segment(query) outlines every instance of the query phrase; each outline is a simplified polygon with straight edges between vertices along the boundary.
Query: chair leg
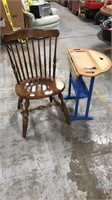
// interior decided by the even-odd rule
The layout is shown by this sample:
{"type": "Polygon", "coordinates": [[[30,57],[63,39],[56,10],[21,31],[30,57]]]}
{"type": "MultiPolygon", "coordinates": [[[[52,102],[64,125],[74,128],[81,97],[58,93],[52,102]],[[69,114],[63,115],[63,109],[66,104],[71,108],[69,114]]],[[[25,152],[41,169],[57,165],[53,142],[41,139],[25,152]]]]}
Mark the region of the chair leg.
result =
{"type": "Polygon", "coordinates": [[[22,97],[21,99],[20,97],[18,100],[18,106],[17,107],[19,111],[21,109],[21,105],[23,101],[22,97]]]}
{"type": "Polygon", "coordinates": [[[53,97],[51,95],[49,98],[51,103],[52,103],[53,97]]]}
{"type": "Polygon", "coordinates": [[[29,105],[29,100],[25,100],[24,107],[25,108],[21,111],[23,123],[23,133],[22,134],[23,138],[26,138],[27,129],[28,125],[28,119],[29,113],[28,109],[29,105]]]}
{"type": "Polygon", "coordinates": [[[63,100],[63,96],[61,92],[60,94],[58,94],[59,99],[61,100],[61,104],[60,107],[62,111],[63,112],[65,117],[68,124],[70,124],[70,121],[68,113],[66,106],[66,105],[63,100]]]}

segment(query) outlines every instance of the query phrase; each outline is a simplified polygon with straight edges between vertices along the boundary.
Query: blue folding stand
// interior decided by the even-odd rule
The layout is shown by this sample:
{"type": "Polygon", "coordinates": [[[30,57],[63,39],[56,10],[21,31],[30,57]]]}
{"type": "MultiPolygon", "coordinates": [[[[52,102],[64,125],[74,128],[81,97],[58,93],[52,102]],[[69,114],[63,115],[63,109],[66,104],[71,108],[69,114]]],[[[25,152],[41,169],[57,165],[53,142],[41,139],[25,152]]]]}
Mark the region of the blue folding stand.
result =
{"type": "Polygon", "coordinates": [[[66,99],[76,99],[76,102],[74,114],[75,115],[71,116],[71,121],[78,120],[92,120],[93,118],[93,117],[88,115],[89,113],[89,111],[91,99],[93,89],[94,81],[95,77],[90,77],[90,82],[89,89],[86,85],[83,79],[82,75],[79,75],[77,80],[74,80],[71,73],[70,72],[69,79],[69,84],[68,91],[68,95],[63,98],[66,99]],[[87,98],[87,102],[86,107],[85,114],[80,116],[78,115],[79,101],[80,99],[84,99],[82,98],[87,98]],[[71,92],[71,87],[72,85],[75,93],[75,95],[72,95],[71,92]]]}

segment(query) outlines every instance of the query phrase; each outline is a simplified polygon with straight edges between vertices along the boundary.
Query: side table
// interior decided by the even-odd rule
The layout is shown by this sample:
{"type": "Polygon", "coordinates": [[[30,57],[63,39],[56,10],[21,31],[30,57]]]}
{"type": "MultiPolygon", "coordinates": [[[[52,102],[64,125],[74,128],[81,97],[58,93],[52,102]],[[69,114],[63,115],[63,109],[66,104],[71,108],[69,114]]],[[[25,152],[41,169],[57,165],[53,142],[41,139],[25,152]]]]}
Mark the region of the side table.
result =
{"type": "Polygon", "coordinates": [[[78,120],[89,120],[94,118],[91,116],[89,116],[89,111],[91,100],[94,83],[95,77],[101,73],[103,73],[110,69],[112,65],[111,61],[107,56],[100,52],[88,49],[82,48],[71,48],[70,50],[69,48],[67,52],[69,65],[70,71],[69,79],[68,94],[63,98],[66,99],[76,99],[76,103],[75,107],[74,114],[75,115],[71,116],[71,121],[78,120]],[[87,103],[85,107],[85,111],[84,115],[80,115],[78,114],[79,104],[79,100],[84,98],[87,98],[87,103]],[[90,81],[89,86],[88,88],[84,80],[84,77],[90,77],[90,81]],[[73,87],[74,93],[75,94],[71,94],[71,87],[73,87]]]}

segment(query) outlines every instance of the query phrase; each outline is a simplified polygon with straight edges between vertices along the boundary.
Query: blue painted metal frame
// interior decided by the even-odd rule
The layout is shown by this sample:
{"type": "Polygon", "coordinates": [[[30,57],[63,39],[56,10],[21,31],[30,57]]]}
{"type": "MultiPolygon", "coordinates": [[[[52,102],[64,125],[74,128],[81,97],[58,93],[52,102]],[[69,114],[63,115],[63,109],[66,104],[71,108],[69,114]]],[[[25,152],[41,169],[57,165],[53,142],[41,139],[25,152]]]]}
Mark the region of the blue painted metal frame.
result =
{"type": "Polygon", "coordinates": [[[76,102],[74,114],[75,115],[71,116],[71,121],[78,120],[91,120],[94,118],[91,116],[89,116],[89,111],[91,100],[93,88],[95,77],[91,77],[90,82],[89,89],[86,85],[84,81],[82,76],[80,74],[77,80],[75,81],[73,78],[71,73],[70,72],[69,79],[69,84],[68,91],[68,95],[63,98],[66,99],[76,99],[76,102]],[[78,115],[79,101],[79,100],[83,98],[87,98],[87,102],[86,107],[85,114],[80,116],[78,115]],[[73,96],[71,93],[71,87],[72,85],[75,93],[73,96]]]}

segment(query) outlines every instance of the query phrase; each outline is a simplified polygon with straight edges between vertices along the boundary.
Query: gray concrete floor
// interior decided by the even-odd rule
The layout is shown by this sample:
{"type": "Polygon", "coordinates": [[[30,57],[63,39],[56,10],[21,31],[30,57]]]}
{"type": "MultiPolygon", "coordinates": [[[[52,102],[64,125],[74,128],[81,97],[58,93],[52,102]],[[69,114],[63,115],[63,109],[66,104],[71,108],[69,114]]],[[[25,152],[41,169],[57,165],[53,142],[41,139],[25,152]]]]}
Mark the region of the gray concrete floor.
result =
{"type": "MultiPolygon", "coordinates": [[[[21,114],[16,110],[17,102],[17,97],[14,91],[14,79],[5,50],[2,46],[0,54],[1,63],[0,64],[0,106],[0,158],[0,200],[93,200],[112,199],[112,133],[112,83],[112,70],[96,77],[90,110],[90,114],[94,116],[94,120],[90,121],[75,121],[68,125],[66,123],[62,113],[54,107],[48,109],[43,111],[36,111],[30,114],[28,132],[26,140],[21,137],[21,114]]],[[[101,51],[102,53],[107,46],[108,48],[110,44],[100,40],[97,36],[100,30],[100,27],[93,24],[93,22],[88,22],[82,17],[79,18],[70,13],[68,9],[63,7],[56,3],[52,3],[54,7],[58,7],[58,13],[60,16],[60,34],[58,42],[58,55],[57,66],[59,75],[66,83],[66,88],[63,92],[64,96],[67,92],[69,69],[67,61],[66,50],[70,47],[83,47],[101,51]]],[[[74,101],[65,101],[70,115],[72,114],[74,109],[75,103],[74,101]]],[[[85,100],[81,100],[81,103],[79,112],[83,112],[85,105],[85,100]]]]}

